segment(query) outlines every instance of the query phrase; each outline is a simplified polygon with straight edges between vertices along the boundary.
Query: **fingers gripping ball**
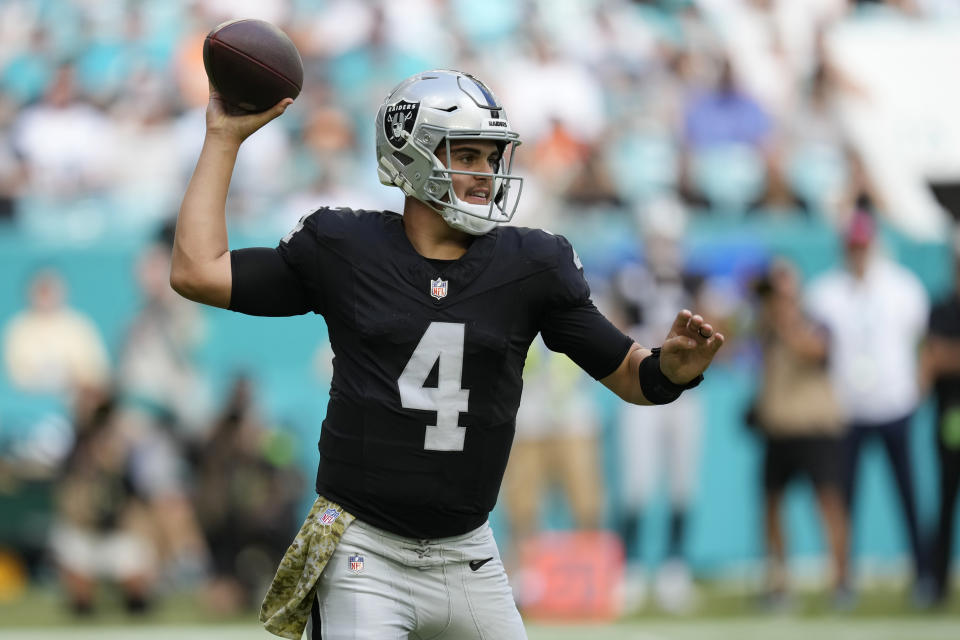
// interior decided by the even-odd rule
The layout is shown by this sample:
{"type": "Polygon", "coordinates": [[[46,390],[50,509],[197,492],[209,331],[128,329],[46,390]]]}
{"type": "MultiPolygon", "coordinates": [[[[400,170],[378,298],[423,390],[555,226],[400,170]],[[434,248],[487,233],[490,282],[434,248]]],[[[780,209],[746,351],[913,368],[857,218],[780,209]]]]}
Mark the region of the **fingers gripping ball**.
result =
{"type": "Polygon", "coordinates": [[[284,98],[296,98],[302,89],[303,77],[302,60],[294,44],[284,32],[273,24],[261,20],[241,19],[223,23],[212,30],[205,39],[203,47],[203,60],[207,76],[214,88],[229,105],[250,112],[261,112],[271,107],[284,98]]]}

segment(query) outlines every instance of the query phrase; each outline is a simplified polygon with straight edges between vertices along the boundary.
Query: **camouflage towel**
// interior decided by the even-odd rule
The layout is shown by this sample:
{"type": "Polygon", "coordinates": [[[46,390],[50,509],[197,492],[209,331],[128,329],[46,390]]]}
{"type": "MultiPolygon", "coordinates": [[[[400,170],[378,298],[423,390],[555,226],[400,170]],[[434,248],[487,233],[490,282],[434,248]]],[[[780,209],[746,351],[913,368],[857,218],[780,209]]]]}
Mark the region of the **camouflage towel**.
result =
{"type": "Polygon", "coordinates": [[[316,595],[317,584],[322,571],[331,557],[348,525],[354,520],[354,516],[346,512],[338,505],[321,496],[316,500],[295,539],[286,552],[261,606],[259,619],[269,633],[293,640],[301,640],[316,595]]]}

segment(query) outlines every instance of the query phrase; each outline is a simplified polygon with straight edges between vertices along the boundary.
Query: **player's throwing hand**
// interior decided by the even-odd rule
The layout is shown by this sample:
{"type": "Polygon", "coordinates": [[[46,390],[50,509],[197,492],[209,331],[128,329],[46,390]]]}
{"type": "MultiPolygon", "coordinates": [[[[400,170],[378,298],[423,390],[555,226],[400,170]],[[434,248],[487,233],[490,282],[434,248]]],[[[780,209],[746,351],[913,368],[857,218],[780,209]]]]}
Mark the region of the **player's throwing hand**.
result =
{"type": "Polygon", "coordinates": [[[217,91],[210,84],[210,96],[206,112],[206,126],[208,135],[221,136],[238,145],[253,133],[266,124],[283,113],[289,105],[293,103],[293,99],[285,98],[268,110],[258,113],[250,113],[235,108],[226,103],[217,91]]]}

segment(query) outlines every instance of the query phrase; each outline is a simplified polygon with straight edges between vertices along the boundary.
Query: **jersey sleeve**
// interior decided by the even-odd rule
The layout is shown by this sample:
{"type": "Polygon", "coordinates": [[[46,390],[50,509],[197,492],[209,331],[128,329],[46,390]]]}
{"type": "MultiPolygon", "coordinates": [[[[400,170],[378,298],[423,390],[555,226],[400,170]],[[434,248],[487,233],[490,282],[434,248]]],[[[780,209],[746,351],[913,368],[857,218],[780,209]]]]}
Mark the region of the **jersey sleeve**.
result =
{"type": "Polygon", "coordinates": [[[281,257],[277,249],[267,248],[247,248],[231,251],[231,266],[232,280],[230,310],[250,315],[274,317],[300,315],[311,310],[307,292],[294,272],[281,257]]]}
{"type": "Polygon", "coordinates": [[[551,288],[540,327],[544,342],[551,350],[564,353],[595,379],[601,379],[614,372],[628,352],[633,340],[618,329],[597,309],[590,298],[590,291],[578,256],[567,240],[561,236],[557,236],[559,248],[556,266],[551,272],[551,288]]]}
{"type": "Polygon", "coordinates": [[[318,264],[320,247],[318,236],[318,211],[303,217],[291,231],[283,238],[275,249],[263,248],[235,250],[231,252],[232,287],[230,309],[251,315],[270,316],[290,316],[310,312],[323,313],[318,264]]]}

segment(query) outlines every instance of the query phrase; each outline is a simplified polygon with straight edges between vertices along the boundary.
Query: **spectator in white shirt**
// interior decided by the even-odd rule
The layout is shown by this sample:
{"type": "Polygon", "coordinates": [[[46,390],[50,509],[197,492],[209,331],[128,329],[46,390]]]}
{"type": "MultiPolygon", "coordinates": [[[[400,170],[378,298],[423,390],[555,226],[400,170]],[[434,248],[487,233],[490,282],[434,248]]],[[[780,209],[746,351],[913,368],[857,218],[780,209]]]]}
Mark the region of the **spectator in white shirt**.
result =
{"type": "Polygon", "coordinates": [[[868,439],[880,438],[889,459],[906,523],[915,571],[915,597],[923,597],[927,568],[924,545],[919,530],[910,455],[908,450],[910,421],[919,402],[917,353],[924,333],[929,304],[925,289],[913,274],[875,250],[876,222],[866,209],[858,209],[853,215],[844,235],[845,266],[823,275],[811,285],[808,301],[811,314],[830,331],[831,342],[828,360],[832,382],[848,423],[843,445],[844,491],[848,512],[852,516],[860,451],[868,439]]]}

